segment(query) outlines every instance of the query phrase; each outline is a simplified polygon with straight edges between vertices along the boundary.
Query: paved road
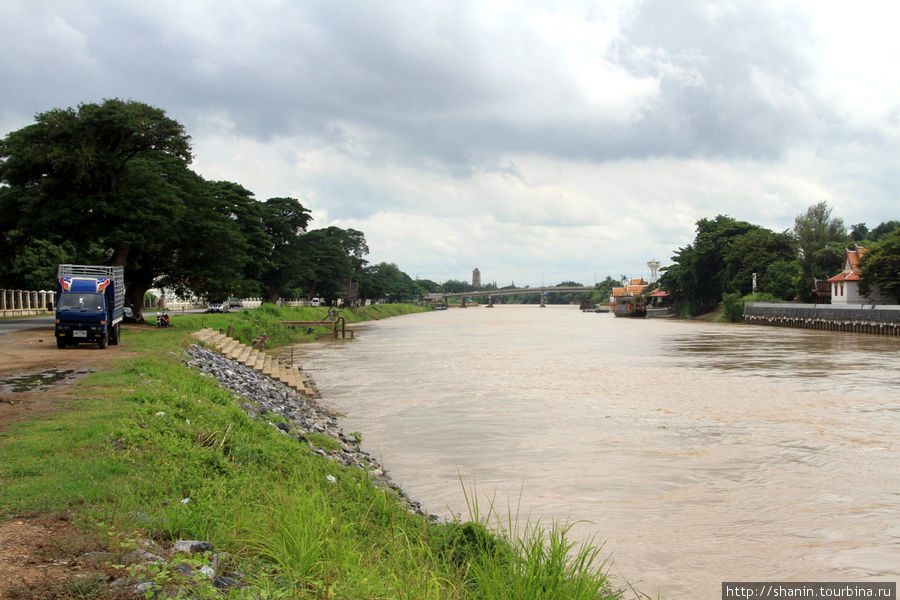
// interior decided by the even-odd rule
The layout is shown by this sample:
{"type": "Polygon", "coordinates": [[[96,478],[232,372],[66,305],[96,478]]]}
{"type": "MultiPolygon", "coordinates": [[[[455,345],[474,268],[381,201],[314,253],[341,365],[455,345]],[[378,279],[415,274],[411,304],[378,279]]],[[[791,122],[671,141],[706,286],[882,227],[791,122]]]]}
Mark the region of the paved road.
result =
{"type": "Polygon", "coordinates": [[[42,316],[40,317],[35,317],[16,319],[8,319],[0,320],[0,333],[19,331],[30,329],[53,329],[54,316],[42,316]]]}
{"type": "MultiPolygon", "coordinates": [[[[53,329],[54,316],[41,316],[16,319],[6,319],[0,320],[0,333],[26,330],[29,329],[53,329]]],[[[157,311],[154,309],[146,309],[143,314],[144,319],[149,323],[155,323],[157,311]]],[[[203,308],[185,310],[183,314],[196,313],[201,313],[206,312],[203,308]]],[[[183,311],[170,311],[170,317],[175,318],[183,311]]]]}

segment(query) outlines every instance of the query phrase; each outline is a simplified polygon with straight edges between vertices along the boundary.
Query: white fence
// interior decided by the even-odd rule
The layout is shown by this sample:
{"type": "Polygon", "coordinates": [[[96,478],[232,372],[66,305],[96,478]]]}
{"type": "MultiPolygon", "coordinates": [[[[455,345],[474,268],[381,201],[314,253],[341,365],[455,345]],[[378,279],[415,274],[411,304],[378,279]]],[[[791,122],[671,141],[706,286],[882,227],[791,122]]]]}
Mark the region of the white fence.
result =
{"type": "Polygon", "coordinates": [[[5,317],[39,315],[50,312],[54,297],[56,292],[43,290],[39,291],[0,289],[0,316],[5,317]]]}
{"type": "MultiPolygon", "coordinates": [[[[46,315],[53,312],[52,306],[55,298],[55,291],[42,290],[38,291],[0,289],[0,317],[8,317],[46,315]]],[[[145,300],[143,311],[149,311],[163,309],[171,311],[181,311],[201,309],[205,309],[208,303],[195,300],[186,300],[167,298],[161,300],[157,297],[155,302],[145,300]]],[[[292,306],[309,306],[311,302],[307,299],[279,299],[277,304],[292,306]]],[[[246,298],[241,300],[243,308],[257,308],[263,303],[262,298],[246,298]]]]}
{"type": "MultiPolygon", "coordinates": [[[[193,300],[184,300],[167,298],[164,303],[164,309],[172,311],[182,311],[194,309],[205,309],[209,303],[193,300]]],[[[297,307],[298,306],[310,306],[310,301],[306,299],[278,299],[276,304],[280,305],[297,307]]],[[[263,302],[263,298],[245,298],[240,300],[243,308],[258,308],[263,302]]],[[[152,309],[157,308],[157,305],[146,307],[144,309],[152,309]]],[[[231,310],[240,310],[233,306],[231,310]]]]}

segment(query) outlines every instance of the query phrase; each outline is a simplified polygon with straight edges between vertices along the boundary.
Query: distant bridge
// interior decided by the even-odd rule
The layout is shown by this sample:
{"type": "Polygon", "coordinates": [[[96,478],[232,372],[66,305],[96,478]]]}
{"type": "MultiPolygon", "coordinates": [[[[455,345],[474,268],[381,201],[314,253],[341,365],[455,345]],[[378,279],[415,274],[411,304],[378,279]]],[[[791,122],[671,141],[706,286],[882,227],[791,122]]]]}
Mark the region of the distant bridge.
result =
{"type": "Polygon", "coordinates": [[[545,287],[540,287],[517,288],[511,289],[489,290],[449,293],[440,292],[426,294],[425,299],[432,301],[440,300],[446,306],[448,298],[462,298],[462,307],[465,307],[467,299],[488,296],[488,307],[493,307],[493,297],[497,296],[523,294],[540,294],[541,302],[541,306],[545,305],[544,299],[547,293],[584,292],[591,292],[597,289],[593,286],[571,286],[545,287]]]}

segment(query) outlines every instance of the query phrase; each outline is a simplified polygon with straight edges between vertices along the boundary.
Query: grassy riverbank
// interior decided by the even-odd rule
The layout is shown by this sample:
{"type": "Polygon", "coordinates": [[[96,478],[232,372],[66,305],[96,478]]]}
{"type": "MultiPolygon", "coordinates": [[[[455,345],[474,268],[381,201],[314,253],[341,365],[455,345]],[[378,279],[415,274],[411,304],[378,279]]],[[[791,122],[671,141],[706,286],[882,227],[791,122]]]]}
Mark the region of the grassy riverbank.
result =
{"type": "MultiPolygon", "coordinates": [[[[280,320],[323,320],[328,309],[265,308],[222,315],[177,315],[171,328],[129,327],[120,347],[128,354],[106,370],[92,374],[68,387],[61,411],[12,425],[0,435],[0,522],[35,513],[63,515],[78,526],[88,540],[113,554],[97,572],[59,584],[19,588],[13,583],[0,583],[0,598],[116,598],[129,596],[109,591],[106,579],[128,573],[121,558],[146,538],[165,545],[177,539],[207,540],[229,555],[229,572],[240,574],[241,587],[216,592],[209,582],[185,584],[176,564],[131,567],[130,571],[167,586],[183,585],[187,598],[284,598],[529,599],[534,598],[597,599],[617,597],[600,569],[599,548],[592,545],[577,547],[567,539],[565,527],[533,527],[510,534],[492,510],[480,510],[473,499],[469,522],[433,524],[402,509],[394,493],[372,486],[364,472],[339,466],[266,423],[249,419],[225,390],[212,379],[184,366],[182,348],[191,343],[190,332],[203,326],[233,329],[245,343],[263,331],[280,345],[312,338],[303,330],[283,329],[280,320]]],[[[350,322],[410,312],[416,307],[394,305],[340,313],[350,322]]],[[[210,561],[208,553],[195,561],[210,561]]]]}

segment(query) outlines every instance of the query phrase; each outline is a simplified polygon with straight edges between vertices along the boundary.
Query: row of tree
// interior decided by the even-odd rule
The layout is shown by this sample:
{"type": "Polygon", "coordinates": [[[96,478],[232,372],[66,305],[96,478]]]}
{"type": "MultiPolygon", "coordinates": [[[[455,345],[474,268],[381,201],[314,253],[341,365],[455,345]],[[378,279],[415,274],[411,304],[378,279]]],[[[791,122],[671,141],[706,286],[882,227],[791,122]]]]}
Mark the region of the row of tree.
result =
{"type": "MultiPolygon", "coordinates": [[[[508,290],[521,289],[530,289],[530,286],[516,286],[514,282],[509,286],[498,287],[496,283],[492,283],[476,287],[464,281],[456,280],[448,280],[439,285],[430,281],[421,281],[417,282],[426,292],[463,293],[470,293],[473,299],[480,300],[493,295],[493,304],[540,304],[542,300],[541,295],[535,292],[509,293],[508,290]],[[494,295],[490,292],[507,291],[504,295],[494,295]]],[[[583,284],[573,281],[566,281],[543,288],[538,288],[546,291],[543,301],[548,304],[575,304],[588,295],[595,304],[609,302],[613,287],[620,286],[625,278],[624,274],[621,280],[615,280],[608,276],[604,281],[594,285],[594,290],[589,294],[577,292],[553,291],[553,288],[570,287],[587,287],[583,284]]]]}
{"type": "Polygon", "coordinates": [[[846,250],[858,246],[868,248],[861,262],[864,278],[863,292],[871,285],[877,285],[883,293],[900,301],[900,221],[893,220],[881,223],[870,231],[864,223],[853,225],[848,231],[840,218],[833,218],[828,204],[822,201],[796,217],[793,229],[777,233],[763,227],[722,215],[697,221],[695,242],[677,250],[672,258],[673,264],[664,268],[657,286],[675,294],[681,312],[698,314],[715,308],[726,294],[748,295],[753,292],[765,293],[782,300],[810,300],[829,278],[841,272],[846,250]]]}
{"type": "MultiPolygon", "coordinates": [[[[183,296],[217,299],[234,296],[275,299],[319,296],[331,302],[341,297],[408,302],[430,292],[471,292],[501,289],[492,283],[478,290],[462,281],[413,280],[393,263],[368,264],[364,232],[334,227],[307,230],[313,216],[297,199],[281,196],[258,202],[251,191],[232,181],[207,181],[189,168],[192,159],[190,139],[183,126],[158,109],[136,101],[111,100],[37,114],[35,123],[8,134],[0,143],[0,251],[6,260],[0,262],[0,288],[51,289],[58,263],[124,265],[129,301],[140,308],[146,290],[161,285],[183,296]]],[[[657,284],[675,295],[683,313],[699,313],[719,305],[724,294],[747,294],[756,289],[781,299],[808,298],[817,282],[840,272],[846,248],[856,243],[870,248],[862,263],[867,284],[877,284],[883,293],[900,298],[900,221],[887,221],[870,230],[863,222],[846,228],[823,201],[797,217],[793,229],[780,233],[726,216],[698,220],[694,242],[676,251],[657,284]]],[[[596,302],[606,301],[618,281],[608,276],[591,295],[596,302]]],[[[536,294],[497,297],[500,302],[540,302],[536,294]]],[[[576,302],[582,294],[550,294],[548,302],[576,302]]],[[[579,286],[575,281],[558,285],[579,286]]]]}
{"type": "Polygon", "coordinates": [[[163,110],[138,102],[113,99],[97,104],[82,104],[76,109],[57,109],[36,115],[34,123],[6,136],[0,143],[0,251],[7,260],[0,262],[0,288],[52,289],[58,263],[124,265],[129,302],[140,308],[146,290],[159,285],[182,295],[215,300],[233,296],[275,299],[318,296],[332,301],[351,292],[360,299],[412,300],[419,297],[421,289],[394,264],[369,265],[363,257],[369,252],[363,231],[335,227],[307,230],[313,215],[296,199],[282,196],[258,202],[251,191],[232,181],[207,181],[189,168],[192,159],[190,139],[182,125],[166,116],[163,110]]]}
{"type": "MultiPolygon", "coordinates": [[[[846,250],[858,246],[868,248],[861,261],[864,279],[860,288],[867,294],[870,286],[877,285],[882,293],[900,302],[900,220],[885,221],[870,230],[864,223],[853,224],[848,231],[841,218],[833,218],[828,204],[822,201],[796,217],[793,228],[779,233],[763,227],[722,215],[697,221],[694,242],[675,251],[671,265],[664,267],[658,282],[646,288],[645,294],[659,288],[670,292],[681,314],[699,314],[716,308],[729,293],[743,296],[756,292],[781,300],[811,300],[817,292],[827,291],[827,279],[841,272],[846,250]]],[[[438,286],[431,281],[429,291],[472,292],[473,298],[500,288],[492,284],[477,289],[465,282],[452,280],[438,286]]],[[[590,296],[595,304],[608,302],[613,288],[624,284],[628,278],[623,275],[619,280],[609,277],[597,284],[590,296]]],[[[495,303],[539,303],[541,298],[536,293],[495,297],[495,303]]],[[[560,293],[548,294],[547,302],[568,304],[578,301],[584,294],[560,293]]],[[[557,286],[583,286],[575,282],[563,282],[557,286]]]]}

